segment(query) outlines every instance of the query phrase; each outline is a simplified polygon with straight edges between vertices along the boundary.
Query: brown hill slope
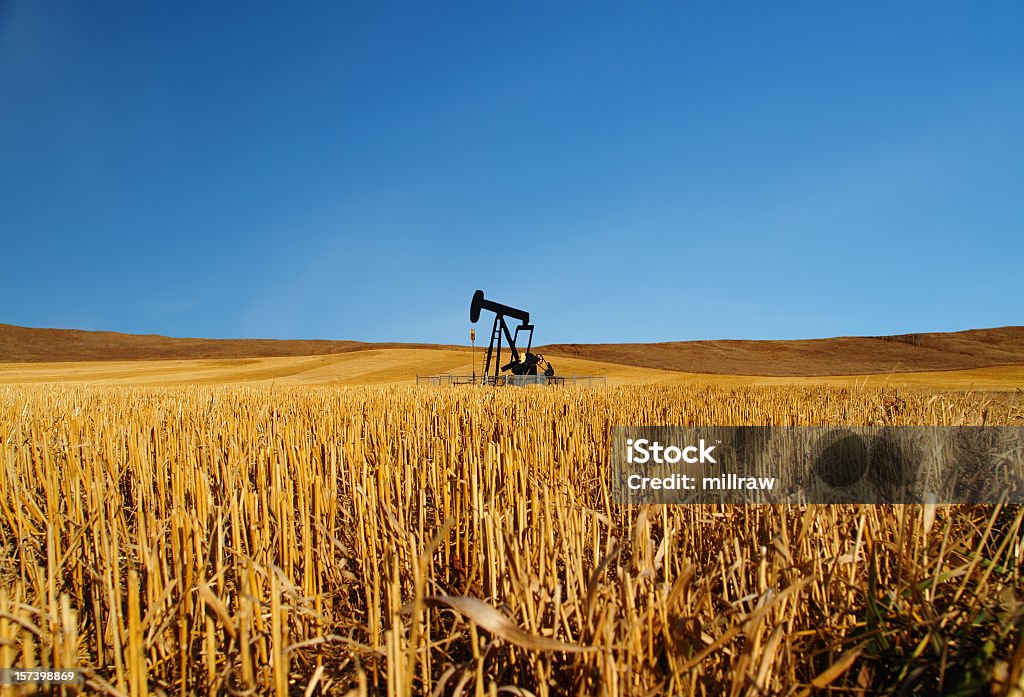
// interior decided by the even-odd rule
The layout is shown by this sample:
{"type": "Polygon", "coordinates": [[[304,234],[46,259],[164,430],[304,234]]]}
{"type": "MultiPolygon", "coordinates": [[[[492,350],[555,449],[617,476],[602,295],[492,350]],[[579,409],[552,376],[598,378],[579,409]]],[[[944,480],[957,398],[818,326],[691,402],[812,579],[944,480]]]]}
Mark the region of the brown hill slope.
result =
{"type": "Polygon", "coordinates": [[[0,323],[0,363],[168,359],[243,358],[323,355],[387,348],[438,348],[430,344],[370,343],[351,341],[313,340],[234,339],[176,338],[157,335],[143,335],[108,332],[24,327],[0,323]]]}
{"type": "Polygon", "coordinates": [[[598,361],[687,372],[737,375],[794,376],[846,375],[969,369],[993,366],[1024,364],[1024,327],[1013,326],[949,333],[927,333],[882,337],[844,337],[808,340],[736,340],[673,342],[649,344],[561,344],[545,346],[538,349],[551,357],[561,355],[598,361]]]}
{"type": "MultiPolygon", "coordinates": [[[[825,339],[782,341],[703,341],[644,344],[558,344],[538,348],[558,366],[559,356],[647,368],[709,374],[769,376],[826,376],[969,369],[1003,365],[1024,365],[1024,327],[1005,327],[950,333],[931,333],[885,337],[845,337],[825,339]]],[[[156,335],[141,335],[73,330],[29,328],[0,324],[0,363],[174,359],[247,358],[325,355],[382,349],[445,348],[467,350],[430,344],[366,343],[353,341],[173,338],[156,335]]]]}

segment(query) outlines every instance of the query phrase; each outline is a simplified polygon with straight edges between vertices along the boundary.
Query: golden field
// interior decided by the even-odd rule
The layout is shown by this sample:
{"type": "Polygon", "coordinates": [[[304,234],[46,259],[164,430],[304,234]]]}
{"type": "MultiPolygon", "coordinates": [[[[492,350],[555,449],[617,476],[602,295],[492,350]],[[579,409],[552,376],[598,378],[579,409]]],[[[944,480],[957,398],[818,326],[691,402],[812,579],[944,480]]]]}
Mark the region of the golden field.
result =
{"type": "MultiPolygon", "coordinates": [[[[473,370],[473,355],[469,350],[452,348],[385,348],[324,355],[230,358],[0,363],[0,384],[40,384],[55,383],[129,385],[225,384],[282,385],[364,385],[415,384],[416,376],[446,373],[469,375],[473,370]]],[[[666,385],[773,386],[891,387],[912,386],[936,390],[1014,391],[1024,389],[1024,365],[1006,365],[938,371],[908,371],[858,375],[779,376],[697,373],[583,359],[551,354],[558,375],[605,376],[609,385],[661,384],[666,385]]],[[[482,350],[476,352],[477,374],[482,373],[482,350]]]]}
{"type": "Polygon", "coordinates": [[[294,386],[277,383],[251,385],[143,386],[0,385],[0,666],[82,667],[88,694],[373,694],[556,695],[890,693],[1024,694],[1024,587],[1021,506],[623,506],[610,503],[607,488],[609,431],[616,424],[1024,424],[1024,400],[1019,392],[934,394],[914,387],[669,385],[554,389],[294,386]]]}

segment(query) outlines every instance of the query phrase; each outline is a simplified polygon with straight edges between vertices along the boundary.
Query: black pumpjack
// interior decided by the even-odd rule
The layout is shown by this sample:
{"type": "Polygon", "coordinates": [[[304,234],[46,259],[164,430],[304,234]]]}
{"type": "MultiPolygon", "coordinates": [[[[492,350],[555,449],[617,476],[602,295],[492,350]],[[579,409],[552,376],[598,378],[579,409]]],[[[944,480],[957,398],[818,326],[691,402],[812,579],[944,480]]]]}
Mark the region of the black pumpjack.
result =
{"type": "Polygon", "coordinates": [[[493,359],[494,367],[493,383],[498,384],[502,382],[500,372],[510,372],[514,375],[538,375],[541,368],[545,377],[553,377],[555,373],[553,367],[542,355],[531,352],[534,325],[530,324],[530,312],[485,299],[483,290],[477,290],[473,296],[470,309],[470,319],[473,324],[479,321],[481,311],[485,309],[494,313],[495,317],[488,347],[484,374],[487,381],[493,359]],[[525,355],[521,355],[516,347],[520,331],[528,333],[528,340],[525,355]],[[501,366],[501,350],[503,337],[507,342],[511,355],[511,361],[501,366]],[[506,316],[519,321],[513,335],[506,321],[506,316]]]}

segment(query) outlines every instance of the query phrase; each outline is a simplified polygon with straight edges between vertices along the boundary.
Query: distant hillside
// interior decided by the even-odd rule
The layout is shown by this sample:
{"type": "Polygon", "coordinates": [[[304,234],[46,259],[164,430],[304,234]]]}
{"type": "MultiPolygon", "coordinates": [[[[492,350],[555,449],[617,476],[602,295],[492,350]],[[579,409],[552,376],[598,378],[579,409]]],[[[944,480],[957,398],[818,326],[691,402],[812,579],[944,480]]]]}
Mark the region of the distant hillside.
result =
{"type": "Polygon", "coordinates": [[[949,333],[927,333],[877,337],[847,337],[807,340],[734,340],[673,342],[646,344],[556,344],[537,349],[552,357],[562,355],[597,361],[678,371],[718,374],[774,376],[802,376],[847,375],[968,369],[1004,365],[1024,364],[1024,327],[1013,326],[949,333]]]}
{"type": "MultiPolygon", "coordinates": [[[[1024,364],[1024,327],[1016,326],[949,333],[929,333],[883,337],[848,337],[808,340],[778,341],[731,340],[629,344],[556,344],[537,348],[558,367],[558,356],[646,368],[708,374],[772,376],[820,376],[956,370],[1024,364]]],[[[354,341],[172,338],[156,335],[138,335],[109,332],[30,328],[0,324],[0,363],[278,357],[323,355],[385,349],[442,348],[460,350],[460,347],[427,344],[367,343],[354,341]]]]}
{"type": "Polygon", "coordinates": [[[162,359],[235,358],[303,356],[346,353],[353,351],[394,348],[438,348],[430,344],[369,343],[353,341],[305,340],[177,338],[151,334],[141,335],[124,333],[24,327],[0,323],[0,362],[51,362],[162,359]]]}

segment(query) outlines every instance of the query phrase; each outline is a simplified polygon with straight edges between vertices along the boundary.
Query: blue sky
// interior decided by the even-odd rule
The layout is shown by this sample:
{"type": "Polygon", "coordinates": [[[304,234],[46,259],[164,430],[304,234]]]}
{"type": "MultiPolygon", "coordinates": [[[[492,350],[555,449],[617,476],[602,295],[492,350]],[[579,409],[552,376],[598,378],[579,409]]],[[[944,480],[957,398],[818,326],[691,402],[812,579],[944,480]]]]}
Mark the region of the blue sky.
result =
{"type": "Polygon", "coordinates": [[[302,3],[303,11],[258,3],[0,2],[0,230],[3,258],[0,322],[189,336],[466,342],[472,291],[532,311],[539,343],[747,338],[788,338],[952,330],[1020,323],[1024,286],[1024,4],[1017,2],[780,3],[556,2],[302,3]]]}

